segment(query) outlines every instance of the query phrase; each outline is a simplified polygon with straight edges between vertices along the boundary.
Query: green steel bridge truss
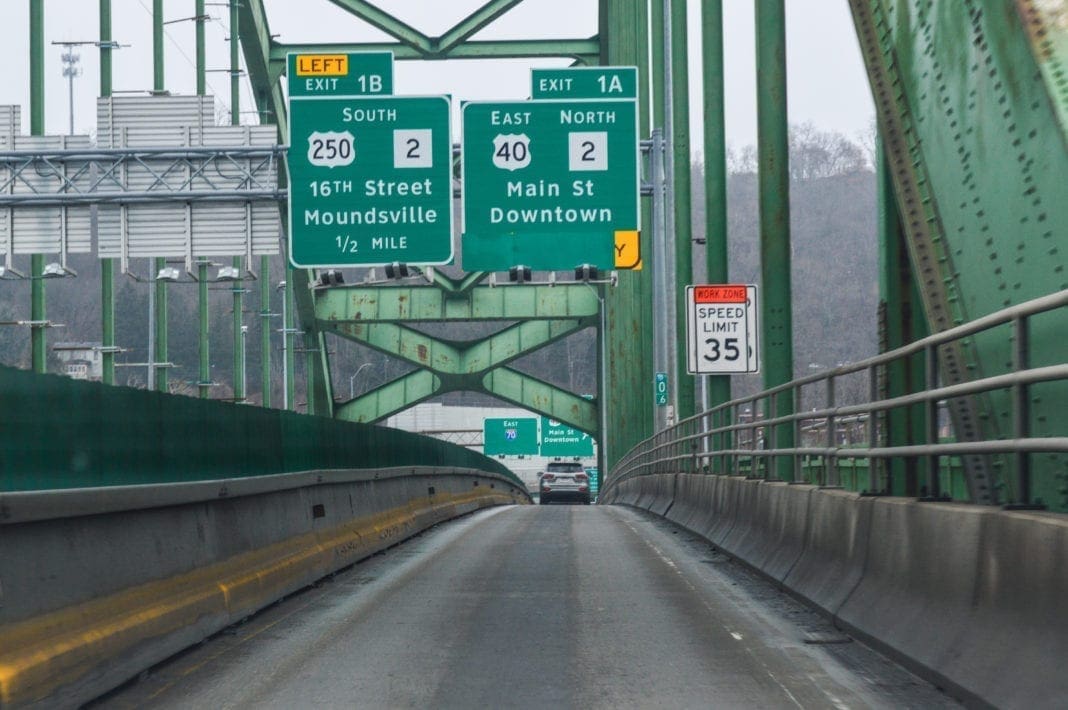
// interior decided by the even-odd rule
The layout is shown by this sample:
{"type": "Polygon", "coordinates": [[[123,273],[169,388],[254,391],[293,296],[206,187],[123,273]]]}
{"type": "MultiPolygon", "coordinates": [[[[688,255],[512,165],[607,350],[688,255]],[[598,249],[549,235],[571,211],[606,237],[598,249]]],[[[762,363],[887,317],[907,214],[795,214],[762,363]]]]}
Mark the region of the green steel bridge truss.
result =
{"type": "MultiPolygon", "coordinates": [[[[599,412],[605,397],[589,400],[509,367],[507,363],[586,328],[596,328],[601,343],[600,306],[604,301],[603,286],[584,283],[487,285],[485,273],[471,273],[454,280],[435,270],[430,285],[362,287],[309,288],[314,276],[306,271],[290,271],[304,341],[309,413],[360,422],[377,422],[420,401],[452,391],[480,391],[569,424],[600,438],[599,412]],[[334,403],[325,336],[329,334],[351,340],[416,366],[415,370],[346,402],[334,403]],[[468,341],[456,341],[423,333],[416,327],[420,322],[497,324],[492,335],[468,341]]],[[[618,43],[633,48],[645,33],[637,30],[640,3],[600,3],[602,32],[593,38],[478,41],[470,38],[523,0],[490,0],[439,37],[431,37],[364,0],[329,0],[335,5],[391,36],[395,42],[367,44],[283,44],[273,40],[262,0],[243,2],[238,26],[244,55],[260,114],[278,123],[280,135],[286,135],[286,107],[281,87],[288,52],[332,52],[390,50],[398,60],[420,60],[565,57],[579,64],[638,64],[639,56],[612,56],[604,40],[614,17],[616,25],[629,31],[631,41],[618,43]]],[[[652,328],[639,328],[628,334],[608,335],[623,355],[619,368],[651,370],[651,366],[637,360],[643,353],[636,345],[636,332],[650,333],[652,328]]],[[[629,434],[619,445],[648,433],[634,415],[629,434]]],[[[627,280],[645,286],[648,277],[637,273],[627,280]]],[[[632,390],[625,399],[636,399],[632,390]]]]}
{"type": "MultiPolygon", "coordinates": [[[[1068,22],[1063,4],[1018,0],[931,2],[916,0],[850,0],[876,103],[882,140],[883,344],[888,348],[917,337],[1065,287],[1063,235],[1068,227],[1068,202],[1056,198],[1068,181],[1068,22]]],[[[308,358],[310,411],[360,421],[374,421],[421,399],[458,388],[484,391],[597,433],[595,407],[606,406],[614,426],[605,434],[610,463],[651,432],[651,283],[648,271],[621,273],[618,285],[605,293],[607,374],[598,401],[593,404],[506,367],[514,358],[597,322],[596,295],[586,286],[561,286],[547,303],[545,286],[518,286],[493,292],[476,273],[459,283],[442,277],[425,287],[308,290],[308,274],[293,274],[308,358]],[[415,372],[333,409],[323,337],[327,332],[347,337],[418,366],[415,372]],[[411,327],[419,320],[508,322],[491,337],[463,344],[432,337],[411,327]]],[[[658,121],[665,85],[647,72],[649,46],[657,65],[666,49],[657,40],[666,20],[678,31],[678,17],[664,18],[662,3],[637,0],[602,0],[596,37],[559,40],[474,41],[470,38],[523,0],[492,0],[439,37],[430,37],[364,0],[329,0],[396,39],[372,45],[281,44],[272,39],[261,0],[250,0],[241,14],[240,35],[260,110],[277,120],[284,135],[285,107],[279,84],[287,51],[329,52],[389,48],[399,60],[568,56],[576,62],[639,66],[642,134],[647,134],[650,89],[658,121]]],[[[1013,345],[1003,333],[944,349],[936,362],[888,371],[883,388],[903,392],[1010,368],[1013,345]]],[[[965,440],[1006,429],[1009,407],[1002,397],[990,396],[950,401],[957,436],[965,440]]],[[[977,457],[966,462],[971,500],[988,503],[1005,498],[1005,461],[977,457]]],[[[1068,394],[1051,387],[1038,390],[1031,410],[1036,434],[1064,428],[1054,411],[1068,394]]],[[[1035,495],[1053,501],[1064,484],[1066,462],[1052,455],[1041,462],[1035,495]]],[[[1039,324],[1030,344],[1032,361],[1047,361],[1061,345],[1055,324],[1039,324]]],[[[675,70],[676,108],[685,107],[683,42],[676,36],[668,55],[675,70]]],[[[689,203],[675,206],[679,229],[680,270],[689,265],[689,203]]],[[[923,426],[900,416],[884,423],[888,440],[906,442],[923,426]]],[[[782,19],[758,6],[758,36],[772,37],[782,19]]],[[[774,161],[782,146],[763,139],[761,163],[774,161]]],[[[720,2],[704,3],[706,27],[719,16],[720,2]]],[[[692,392],[680,395],[680,417],[693,412],[692,392]]],[[[786,221],[771,195],[771,220],[786,221]]],[[[642,253],[651,253],[645,228],[642,253]]]]}
{"type": "MultiPolygon", "coordinates": [[[[1068,286],[1064,240],[1068,228],[1068,49],[1068,5],[1032,0],[849,0],[877,109],[880,138],[881,339],[884,350],[1068,286]]],[[[493,285],[482,272],[451,278],[435,270],[425,285],[317,287],[313,272],[292,269],[286,277],[302,333],[309,413],[342,420],[374,422],[426,398],[457,390],[481,391],[571,424],[600,438],[608,467],[652,432],[652,270],[621,272],[613,289],[587,283],[493,285]],[[597,329],[605,360],[596,400],[590,401],[514,369],[515,359],[589,326],[597,329]],[[414,365],[415,371],[347,402],[334,403],[326,338],[332,335],[352,340],[414,365]],[[492,334],[467,341],[432,336],[419,326],[428,323],[484,323],[492,334]]],[[[287,136],[286,104],[281,86],[286,53],[390,49],[398,60],[421,60],[562,57],[578,63],[639,66],[640,135],[663,125],[666,102],[677,115],[688,115],[684,1],[598,0],[598,31],[592,38],[480,41],[472,38],[524,0],[490,0],[438,37],[426,35],[365,0],[328,0],[394,39],[376,44],[283,44],[273,39],[262,0],[243,0],[230,8],[260,116],[287,136]]],[[[758,49],[759,116],[765,333],[767,386],[791,380],[788,205],[783,180],[786,162],[782,0],[756,2],[758,49]],[[785,313],[785,321],[768,330],[768,314],[785,313]]],[[[1038,319],[1016,343],[1007,328],[964,340],[928,359],[889,367],[879,383],[885,395],[901,394],[1010,371],[1023,355],[1032,366],[1061,361],[1068,323],[1038,319]]],[[[706,100],[706,152],[711,150],[707,191],[708,280],[726,281],[725,202],[720,101],[706,100]]],[[[992,393],[949,401],[958,439],[1012,437],[1009,393],[992,393]]],[[[685,130],[673,131],[675,252],[682,287],[690,273],[689,146],[685,130]]],[[[1007,456],[966,459],[969,499],[982,504],[1015,499],[1007,456]]],[[[1039,436],[1064,435],[1065,383],[1048,383],[1030,390],[1028,430],[1039,436]]],[[[722,97],[722,1],[702,2],[706,97],[722,97]]],[[[43,5],[31,1],[31,134],[43,134],[43,5]]],[[[1052,503],[1068,499],[1068,461],[1058,453],[1034,460],[1034,497],[1052,503]]],[[[893,415],[880,424],[887,444],[908,444],[931,425],[918,415],[893,415]]],[[[110,94],[110,2],[101,0],[102,95],[110,94]]],[[[915,495],[919,462],[896,461],[893,493],[915,495]]],[[[678,418],[694,414],[692,377],[678,382],[678,418]]],[[[162,90],[162,23],[154,23],[155,89],[162,90]]],[[[33,369],[44,372],[44,331],[33,329],[33,369]]],[[[712,381],[712,405],[730,398],[726,377],[712,381]]],[[[34,276],[33,313],[44,313],[44,283],[34,276]]],[[[648,221],[640,234],[642,254],[652,254],[648,221]]],[[[112,290],[110,264],[104,264],[104,301],[112,290]]],[[[32,273],[40,275],[44,257],[33,256],[32,273]]],[[[231,78],[236,121],[237,71],[231,78]]],[[[104,314],[105,345],[114,338],[104,314]]]]}

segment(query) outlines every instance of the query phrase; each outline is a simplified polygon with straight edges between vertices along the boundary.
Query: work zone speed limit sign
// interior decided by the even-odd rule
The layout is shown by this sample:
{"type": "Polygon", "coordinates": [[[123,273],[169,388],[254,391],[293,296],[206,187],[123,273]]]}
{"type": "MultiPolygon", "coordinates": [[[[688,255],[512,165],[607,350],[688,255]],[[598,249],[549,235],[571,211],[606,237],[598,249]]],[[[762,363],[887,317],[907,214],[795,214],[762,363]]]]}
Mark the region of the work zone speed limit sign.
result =
{"type": "Polygon", "coordinates": [[[732,374],[757,373],[760,369],[759,360],[756,285],[729,284],[725,285],[700,285],[687,287],[687,299],[688,373],[693,374],[732,374]]]}

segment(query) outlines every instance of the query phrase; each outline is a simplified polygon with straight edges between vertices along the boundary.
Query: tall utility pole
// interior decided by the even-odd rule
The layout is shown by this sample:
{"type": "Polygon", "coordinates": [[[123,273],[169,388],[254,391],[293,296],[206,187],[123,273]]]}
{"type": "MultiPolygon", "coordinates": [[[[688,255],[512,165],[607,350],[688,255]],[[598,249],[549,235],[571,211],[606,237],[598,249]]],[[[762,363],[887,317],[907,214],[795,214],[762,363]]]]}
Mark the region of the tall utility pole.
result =
{"type": "MultiPolygon", "coordinates": [[[[114,384],[115,366],[115,330],[114,259],[106,258],[101,260],[101,270],[102,352],[103,370],[102,379],[105,384],[114,384]]],[[[99,15],[100,81],[100,97],[109,97],[112,93],[112,50],[114,46],[112,39],[111,14],[111,0],[100,0],[99,15]]]]}
{"type": "MultiPolygon", "coordinates": [[[[154,331],[150,336],[154,341],[154,350],[149,368],[153,372],[155,388],[164,392],[168,391],[168,373],[166,369],[157,367],[157,363],[168,363],[168,348],[167,286],[165,281],[161,281],[155,278],[166,265],[166,260],[161,257],[155,257],[151,274],[153,281],[150,294],[154,296],[154,304],[149,306],[154,309],[154,331]]],[[[158,95],[165,93],[164,66],[163,0],[153,0],[153,94],[158,95]]],[[[154,384],[150,381],[149,388],[154,384]]]]}
{"type": "MultiPolygon", "coordinates": [[[[702,41],[704,92],[704,153],[706,240],[706,277],[709,284],[729,283],[727,220],[727,191],[724,92],[723,9],[721,0],[705,0],[702,4],[702,41]]],[[[711,408],[731,400],[730,376],[726,375],[705,376],[707,387],[704,407],[711,408]]],[[[725,411],[714,425],[728,425],[732,423],[724,418],[730,414],[725,411]]],[[[722,437],[715,442],[717,448],[729,448],[722,437]]],[[[718,465],[719,459],[713,457],[713,466],[718,465]]]]}
{"type": "MultiPolygon", "coordinates": [[[[30,0],[30,35],[29,39],[30,57],[30,134],[36,136],[44,135],[45,112],[44,93],[44,15],[43,0],[30,0]]],[[[33,372],[42,374],[47,371],[46,306],[46,297],[44,275],[44,254],[32,254],[31,260],[31,359],[33,372]]]]}
{"type": "MultiPolygon", "coordinates": [[[[245,350],[246,341],[243,320],[244,300],[243,295],[245,290],[243,281],[234,281],[233,286],[233,327],[234,371],[234,401],[243,403],[247,396],[245,384],[246,380],[245,367],[246,363],[245,350]]],[[[230,50],[231,124],[235,126],[240,125],[240,74],[239,51],[239,13],[240,3],[236,0],[230,0],[230,50]]],[[[236,255],[232,260],[232,265],[238,274],[242,274],[242,258],[236,255]]]]}

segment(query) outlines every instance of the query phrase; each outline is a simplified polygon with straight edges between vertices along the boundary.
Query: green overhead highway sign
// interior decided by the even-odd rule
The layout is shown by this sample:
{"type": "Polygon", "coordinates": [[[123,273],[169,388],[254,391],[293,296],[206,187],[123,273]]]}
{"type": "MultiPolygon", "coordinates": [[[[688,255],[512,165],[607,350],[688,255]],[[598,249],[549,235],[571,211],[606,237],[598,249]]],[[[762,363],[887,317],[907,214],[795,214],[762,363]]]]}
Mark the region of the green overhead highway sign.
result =
{"type": "Polygon", "coordinates": [[[452,261],[452,145],[448,97],[382,97],[296,97],[290,99],[289,148],[288,157],[289,191],[290,259],[297,267],[330,267],[382,265],[397,262],[413,264],[443,264],[452,261]]]}
{"type": "Polygon", "coordinates": [[[638,79],[636,67],[576,67],[551,69],[537,68],[531,69],[531,95],[533,99],[637,99],[638,79]]]}
{"type": "Polygon", "coordinates": [[[330,96],[389,95],[393,93],[393,52],[334,53],[288,53],[287,58],[287,76],[289,97],[330,96]]]}
{"type": "Polygon", "coordinates": [[[536,455],[538,451],[537,420],[533,418],[488,418],[484,420],[483,439],[483,454],[488,455],[536,455]]]}
{"type": "Polygon", "coordinates": [[[547,457],[588,457],[593,455],[593,439],[587,434],[579,430],[546,417],[541,417],[541,442],[540,455],[547,457]]]}
{"type": "Polygon", "coordinates": [[[463,267],[467,270],[503,271],[518,264],[541,270],[570,269],[587,263],[609,271],[615,267],[614,255],[616,231],[639,229],[639,154],[636,101],[623,99],[507,102],[473,102],[463,105],[463,267]]]}

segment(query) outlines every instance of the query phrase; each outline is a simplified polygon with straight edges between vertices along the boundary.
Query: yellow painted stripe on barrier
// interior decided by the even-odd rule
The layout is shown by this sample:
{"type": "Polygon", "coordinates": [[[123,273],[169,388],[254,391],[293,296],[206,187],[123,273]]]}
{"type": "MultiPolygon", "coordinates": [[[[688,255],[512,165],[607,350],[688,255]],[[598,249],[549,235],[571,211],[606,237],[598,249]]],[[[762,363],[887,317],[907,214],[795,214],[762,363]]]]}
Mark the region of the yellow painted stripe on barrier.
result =
{"type": "Polygon", "coordinates": [[[143,641],[163,637],[212,616],[206,636],[333,571],[362,559],[440,521],[453,517],[457,510],[512,503],[513,499],[506,494],[475,491],[459,494],[437,493],[429,506],[412,501],[392,509],[353,520],[322,531],[314,531],[192,571],[125,590],[36,617],[0,627],[0,704],[7,706],[40,701],[85,675],[97,664],[117,656],[143,641]]]}

